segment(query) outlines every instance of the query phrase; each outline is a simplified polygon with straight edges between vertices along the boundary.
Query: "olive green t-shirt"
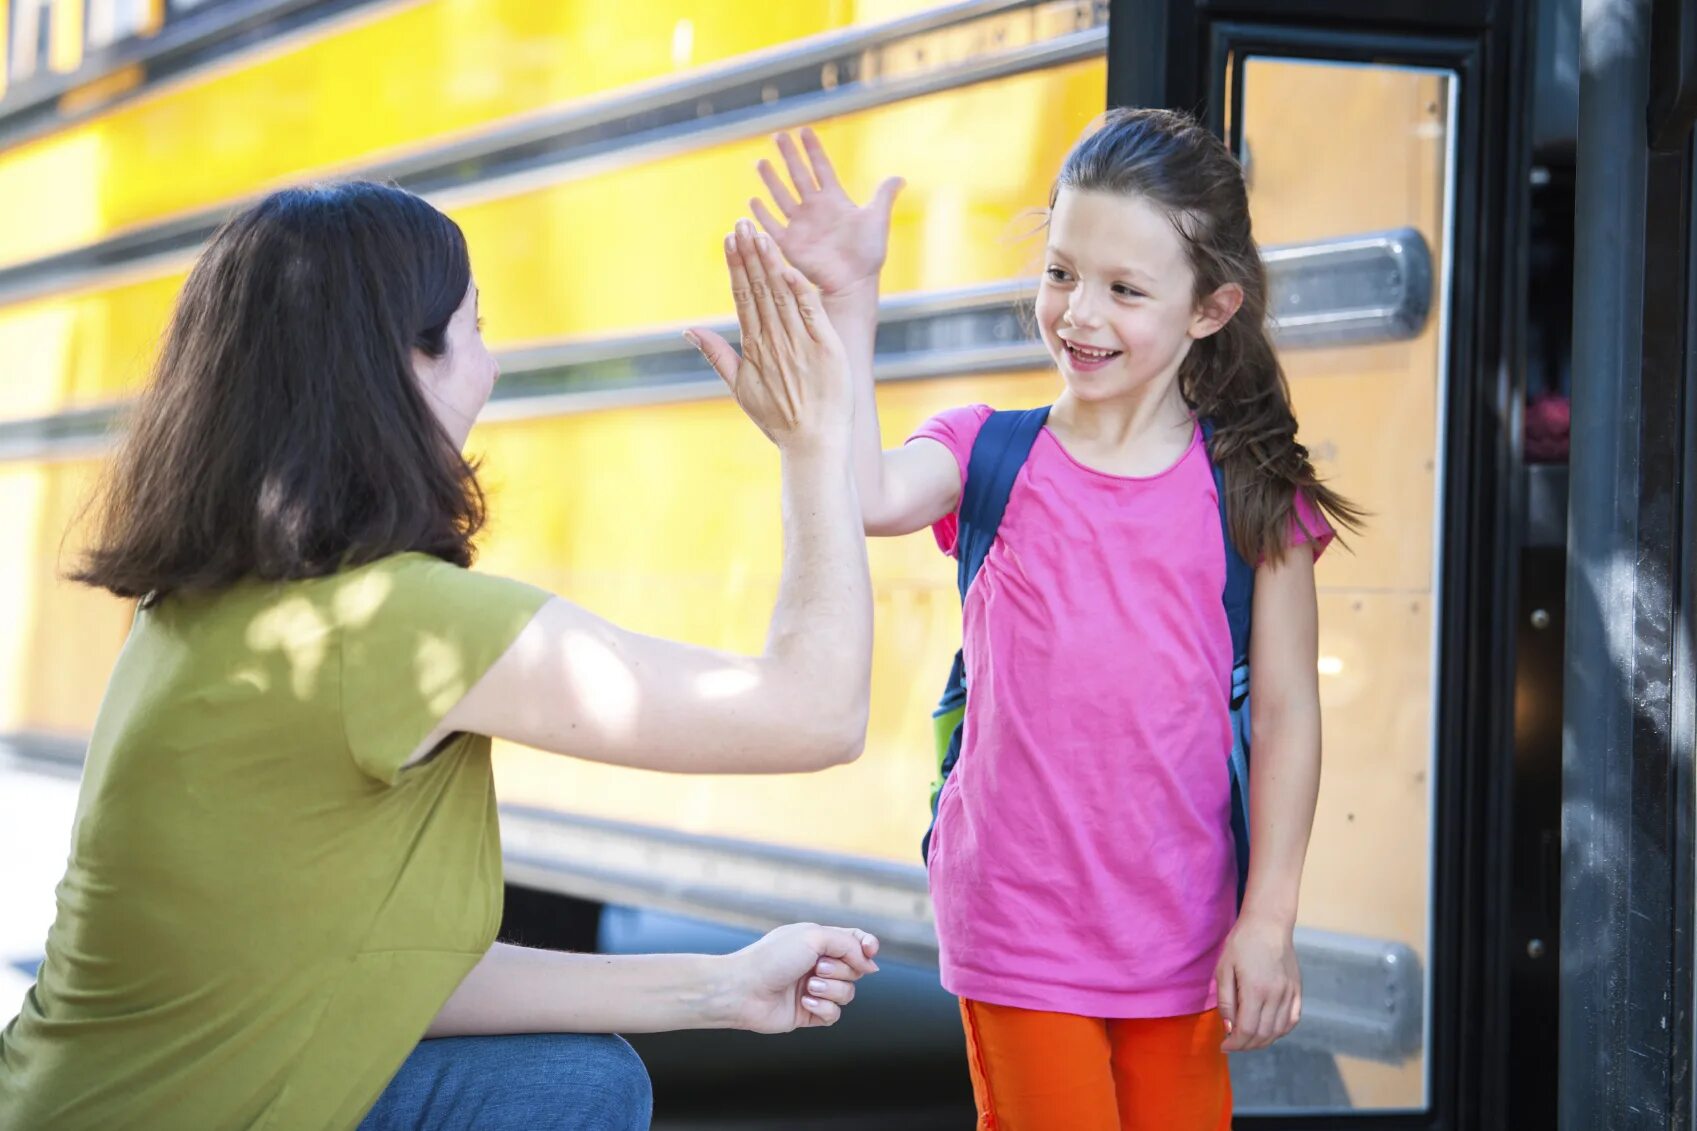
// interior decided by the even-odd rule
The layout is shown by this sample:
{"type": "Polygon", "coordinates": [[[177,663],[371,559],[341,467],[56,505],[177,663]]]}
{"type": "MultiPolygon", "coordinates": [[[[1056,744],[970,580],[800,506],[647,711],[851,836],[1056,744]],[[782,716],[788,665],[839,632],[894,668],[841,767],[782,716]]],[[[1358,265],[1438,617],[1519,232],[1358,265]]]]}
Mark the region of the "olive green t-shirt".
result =
{"type": "Polygon", "coordinates": [[[0,1129],[314,1129],[356,1126],[454,989],[494,940],[501,911],[501,858],[487,737],[457,735],[423,761],[403,765],[449,710],[509,646],[549,596],[526,584],[471,572],[421,554],[401,554],[327,578],[280,584],[245,583],[212,596],[172,597],[140,612],[112,675],[90,743],[67,866],[37,983],[0,1039],[0,1129]]]}

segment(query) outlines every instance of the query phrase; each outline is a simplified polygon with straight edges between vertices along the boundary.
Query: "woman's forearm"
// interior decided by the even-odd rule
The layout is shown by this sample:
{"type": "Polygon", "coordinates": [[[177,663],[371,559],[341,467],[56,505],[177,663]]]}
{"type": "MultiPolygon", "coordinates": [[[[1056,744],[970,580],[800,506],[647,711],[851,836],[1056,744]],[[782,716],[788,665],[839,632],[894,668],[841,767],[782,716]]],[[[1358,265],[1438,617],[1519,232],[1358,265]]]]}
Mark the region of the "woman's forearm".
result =
{"type": "Polygon", "coordinates": [[[872,634],[872,596],[857,494],[845,447],[838,446],[782,453],[784,565],[763,659],[772,693],[770,717],[779,722],[798,744],[810,727],[819,728],[846,760],[858,756],[864,741],[868,713],[872,634]],[[794,709],[802,702],[810,704],[805,712],[794,709]]]}
{"type": "Polygon", "coordinates": [[[690,955],[613,956],[534,950],[496,942],[455,991],[428,1028],[426,1038],[542,1032],[655,1032],[681,1029],[733,1027],[736,1019],[736,998],[730,987],[726,960],[720,956],[690,955]]]}

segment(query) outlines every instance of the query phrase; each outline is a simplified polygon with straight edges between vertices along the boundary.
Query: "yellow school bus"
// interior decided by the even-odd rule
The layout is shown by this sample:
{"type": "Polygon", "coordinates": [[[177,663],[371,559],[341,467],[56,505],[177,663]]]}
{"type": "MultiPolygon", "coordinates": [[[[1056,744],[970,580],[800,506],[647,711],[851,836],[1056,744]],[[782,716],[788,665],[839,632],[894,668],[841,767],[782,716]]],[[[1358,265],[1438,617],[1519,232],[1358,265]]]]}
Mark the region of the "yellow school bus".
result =
{"type": "MultiPolygon", "coordinates": [[[[813,123],[856,195],[893,173],[909,181],[895,212],[877,353],[882,432],[894,444],[934,411],[975,401],[1013,408],[1052,399],[1059,385],[1019,309],[1035,288],[1040,210],[1065,151],[1108,100],[1111,49],[1123,5],[1079,0],[793,0],[787,4],[483,0],[9,0],[0,120],[0,510],[13,537],[0,562],[0,742],[17,757],[77,757],[133,609],[60,578],[80,546],[79,510],[197,248],[232,209],[281,184],[358,175],[393,180],[429,196],[465,229],[503,379],[471,441],[493,503],[479,566],[541,584],[633,629],[724,648],[759,650],[780,562],[776,457],[678,334],[686,324],[729,321],[718,239],[745,210],[772,131],[813,123]]],[[[1308,1017],[1287,1042],[1236,1064],[1240,1111],[1420,1110],[1428,1106],[1441,510],[1458,81],[1442,67],[1259,56],[1243,64],[1221,119],[1249,169],[1254,219],[1273,276],[1278,334],[1306,442],[1323,474],[1372,513],[1368,534],[1318,565],[1326,770],[1300,912],[1308,1017]]],[[[871,720],[864,757],[821,774],[757,778],[663,776],[497,746],[509,881],[532,891],[749,927],[807,917],[871,927],[894,955],[924,965],[936,950],[918,849],[933,771],[930,715],[960,635],[953,566],[921,535],[871,545],[877,625],[871,720]]]]}

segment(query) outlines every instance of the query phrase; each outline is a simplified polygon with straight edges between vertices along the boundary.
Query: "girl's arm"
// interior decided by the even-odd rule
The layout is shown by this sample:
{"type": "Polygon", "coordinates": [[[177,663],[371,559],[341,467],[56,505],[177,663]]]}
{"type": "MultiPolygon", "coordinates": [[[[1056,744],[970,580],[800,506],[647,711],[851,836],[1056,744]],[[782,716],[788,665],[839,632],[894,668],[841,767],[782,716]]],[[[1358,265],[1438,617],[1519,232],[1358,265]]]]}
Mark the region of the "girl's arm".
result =
{"type": "Polygon", "coordinates": [[[1293,942],[1302,870],[1314,819],[1319,783],[1321,738],[1317,672],[1317,612],[1313,557],[1308,545],[1292,546],[1278,564],[1263,564],[1256,572],[1251,639],[1251,730],[1253,741],[1250,777],[1251,860],[1243,907],[1217,970],[1221,1012],[1232,1025],[1226,1048],[1233,1051],[1263,1047],[1289,1032],[1301,1017],[1301,989],[1293,942]]]}
{"type": "Polygon", "coordinates": [[[495,943],[445,1003],[425,1034],[426,1038],[547,1032],[640,1033],[706,1028],[736,1028],[768,1033],[833,1024],[854,996],[854,982],[876,969],[877,939],[861,931],[799,924],[779,928],[740,952],[723,956],[670,954],[629,956],[565,953],[495,943]]]}
{"type": "Polygon", "coordinates": [[[858,208],[845,192],[823,147],[812,130],[800,132],[804,153],[786,133],[775,138],[790,177],[788,183],[765,159],[757,166],[782,221],[757,197],[750,201],[751,209],[791,263],[820,289],[825,311],[843,341],[854,391],[854,464],[865,533],[879,537],[917,532],[952,512],[959,503],[960,474],[953,455],[940,444],[928,440],[885,451],[882,447],[875,393],[873,365],[881,268],[886,256],[891,212],[902,182],[895,177],[882,182],[868,206],[858,208]]]}
{"type": "Polygon", "coordinates": [[[811,289],[744,220],[726,252],[742,332],[743,358],[710,331],[693,332],[739,403],[779,449],[782,469],[783,564],[776,604],[762,655],[742,656],[630,632],[558,597],[547,603],[415,752],[415,758],[455,731],[489,735],[554,752],[648,769],[690,772],[798,772],[853,760],[863,747],[869,697],[872,611],[867,560],[849,454],[850,393],[842,348],[811,289]]]}

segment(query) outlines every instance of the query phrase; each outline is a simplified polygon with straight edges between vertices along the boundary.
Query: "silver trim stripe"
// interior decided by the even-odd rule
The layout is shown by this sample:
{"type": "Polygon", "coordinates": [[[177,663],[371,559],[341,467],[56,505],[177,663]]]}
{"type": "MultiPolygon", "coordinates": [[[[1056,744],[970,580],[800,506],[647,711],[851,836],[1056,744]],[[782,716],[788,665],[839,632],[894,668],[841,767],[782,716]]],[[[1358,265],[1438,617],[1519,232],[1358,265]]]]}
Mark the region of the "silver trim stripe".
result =
{"type": "MultiPolygon", "coordinates": [[[[973,0],[883,24],[821,35],[679,79],[531,116],[460,141],[349,171],[343,177],[394,181],[447,209],[598,174],[788,127],[1102,55],[1106,47],[1107,5],[1099,0],[973,0]]],[[[116,279],[159,273],[186,262],[229,216],[257,197],[247,197],[142,226],[81,248],[0,269],[0,305],[116,279]]]]}
{"type": "MultiPolygon", "coordinates": [[[[1313,244],[1266,249],[1275,333],[1282,349],[1313,348],[1405,339],[1423,331],[1430,306],[1431,263],[1424,239],[1410,228],[1313,244]]],[[[636,334],[547,344],[501,353],[503,378],[480,420],[494,423],[724,396],[723,386],[680,337],[681,327],[636,334]]],[[[1029,304],[1035,292],[1029,280],[1012,280],[974,287],[894,297],[881,304],[875,359],[878,380],[891,381],[1015,371],[1048,365],[1046,349],[1031,334],[1029,304]]],[[[0,424],[0,461],[88,458],[99,455],[111,441],[124,405],[120,403],[0,424]]],[[[722,322],[716,328],[735,341],[734,326],[722,322]]]]}

